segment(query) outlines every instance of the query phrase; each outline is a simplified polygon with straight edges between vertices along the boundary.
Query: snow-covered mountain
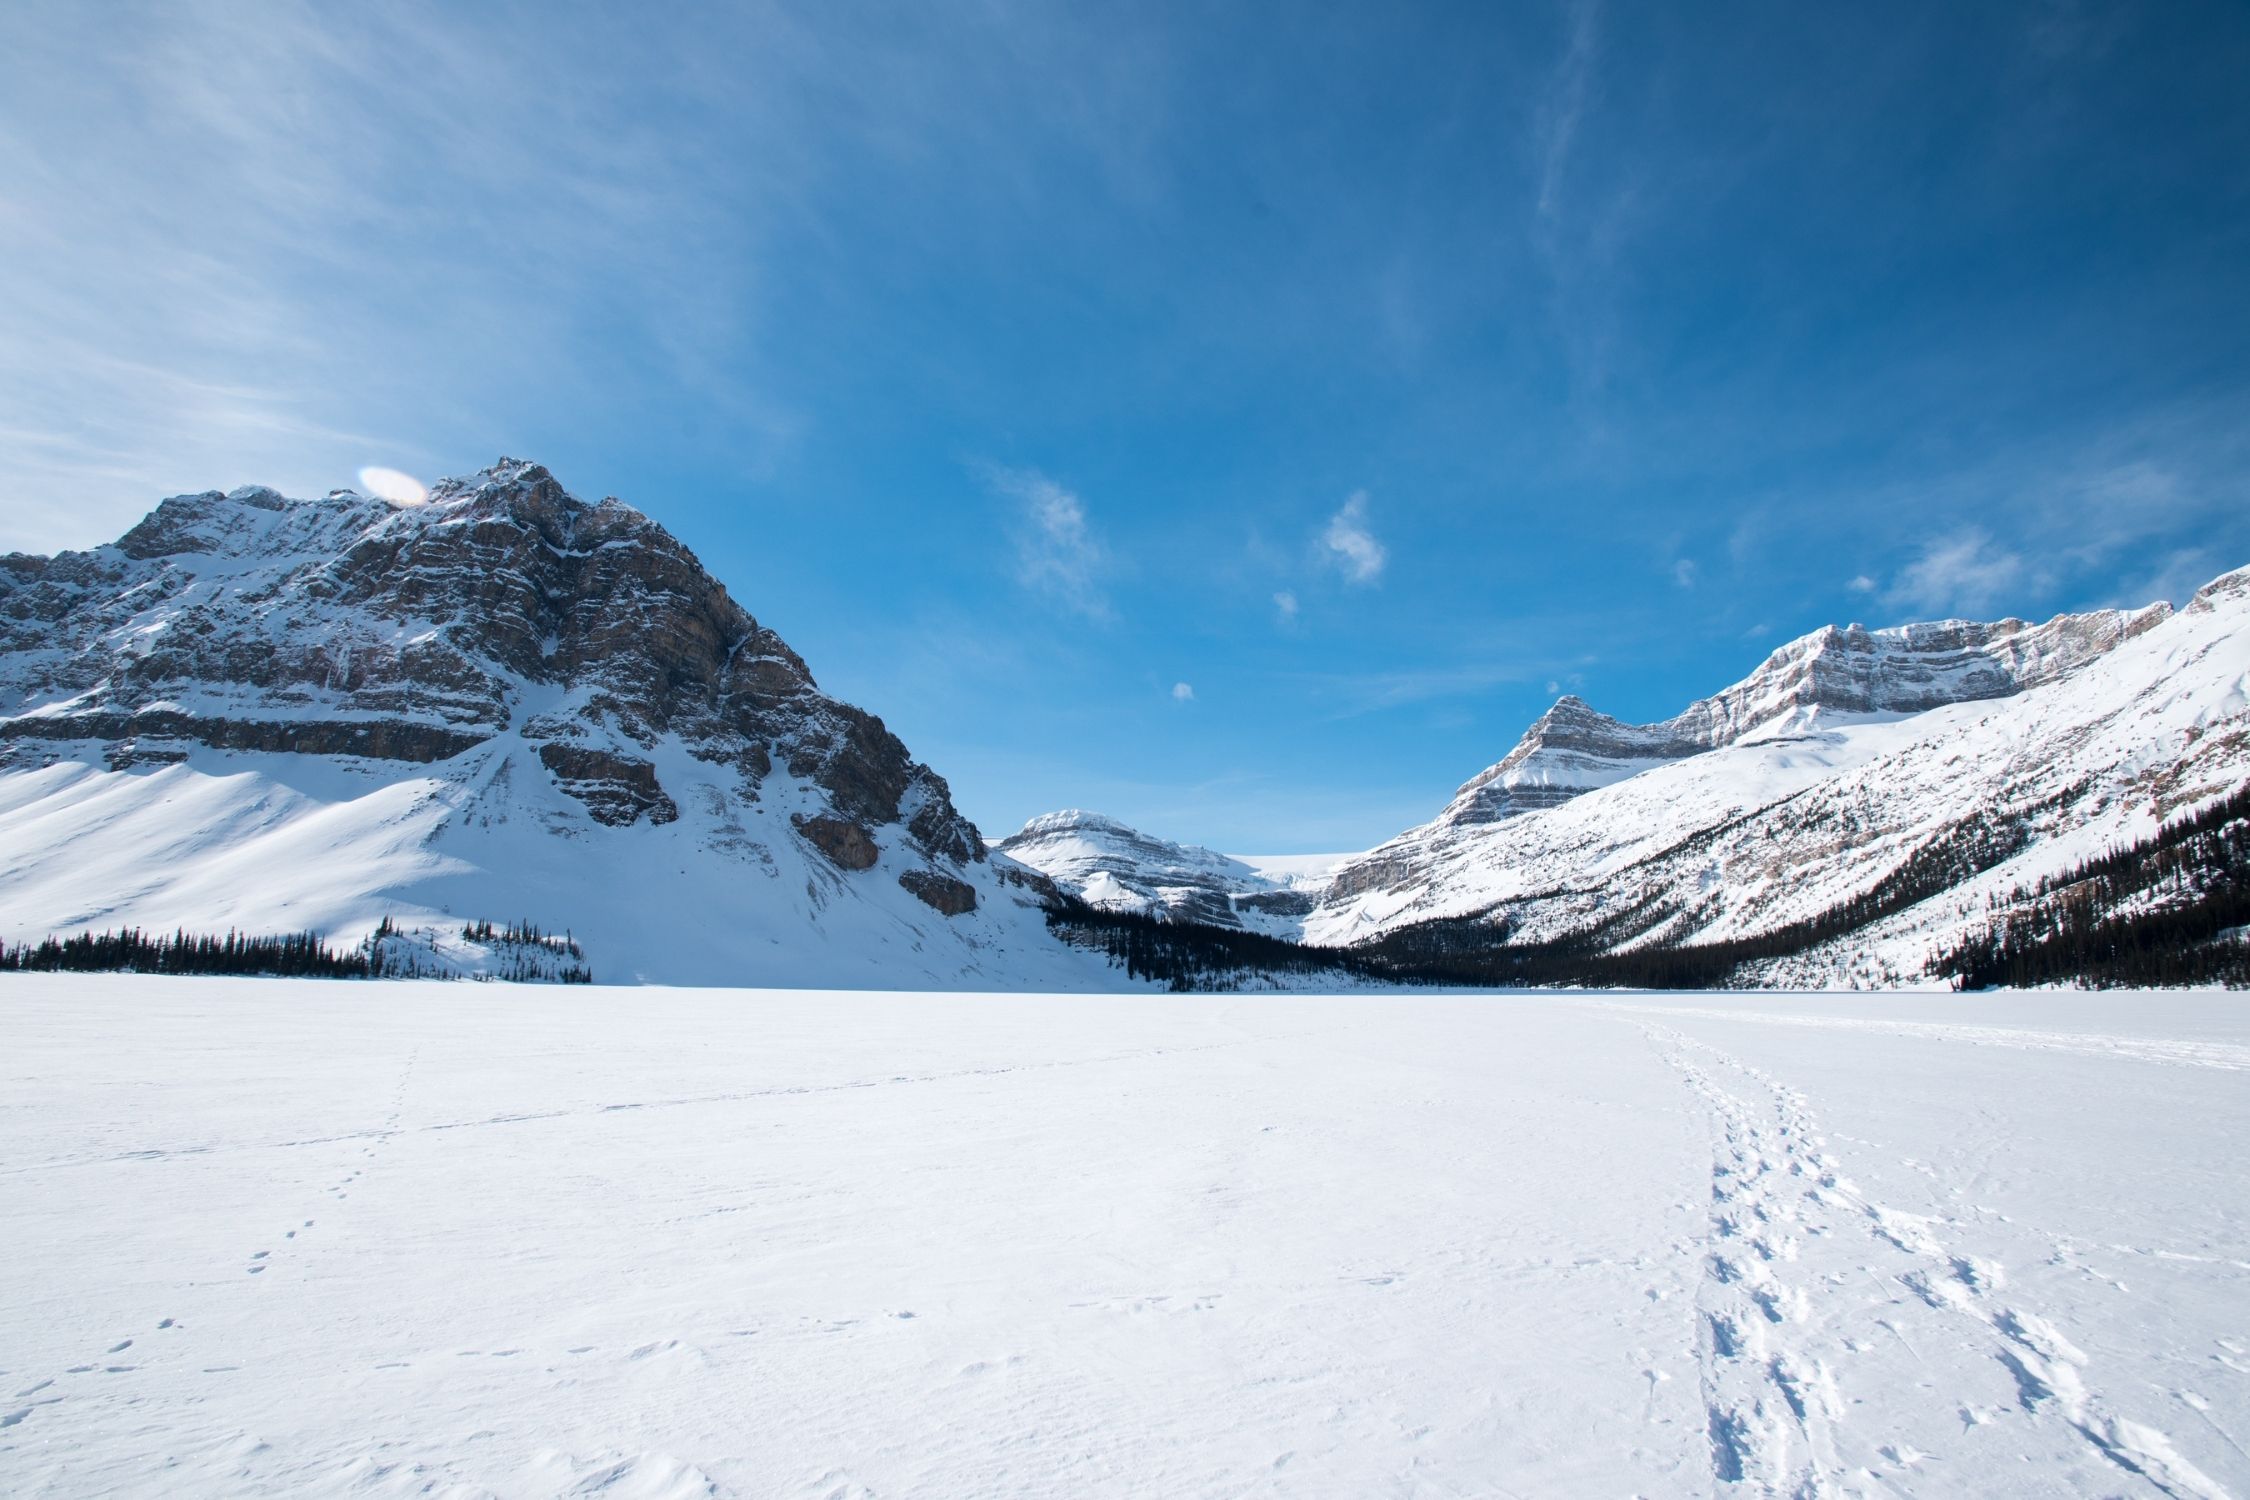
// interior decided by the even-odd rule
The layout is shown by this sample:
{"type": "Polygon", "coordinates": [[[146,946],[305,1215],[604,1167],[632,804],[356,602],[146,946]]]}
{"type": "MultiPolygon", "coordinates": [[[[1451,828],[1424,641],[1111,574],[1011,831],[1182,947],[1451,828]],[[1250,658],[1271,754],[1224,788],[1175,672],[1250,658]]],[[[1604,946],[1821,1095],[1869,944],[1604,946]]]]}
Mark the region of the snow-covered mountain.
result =
{"type": "MultiPolygon", "coordinates": [[[[1567,960],[1529,973],[1568,973],[1576,959],[1653,952],[1716,953],[1727,981],[1804,986],[1937,981],[1939,959],[1974,934],[2016,919],[2045,930],[2063,893],[2039,887],[2109,848],[2133,843],[2250,785],[2250,569],[2217,579],[2176,616],[2167,605],[2060,616],[2045,623],[1949,621],[1881,629],[1829,627],[1781,647],[1743,681],[1658,724],[1628,725],[1565,696],[1500,761],[1468,782],[1435,818],[1359,856],[1317,861],[1292,874],[1176,844],[1080,811],[1039,818],[1001,846],[1093,904],[1371,952],[1404,965],[1514,949],[1567,960]],[[1260,878],[1289,887],[1268,897],[1260,878]]],[[[2107,912],[2161,900],[2146,892],[2107,912]]]]}
{"type": "Polygon", "coordinates": [[[1991,623],[1952,621],[1869,630],[1862,626],[1826,627],[1779,648],[1746,679],[1660,723],[1632,726],[1598,712],[1575,696],[1566,695],[1537,721],[1507,756],[1462,786],[1439,820],[1451,824],[1486,823],[1548,807],[1666,763],[1746,741],[1811,733],[1830,725],[1912,714],[1947,705],[2005,697],[2062,677],[2169,615],[2168,606],[2062,616],[2037,627],[2013,618],[1991,623]]]}
{"type": "Polygon", "coordinates": [[[1101,814],[1072,809],[1038,816],[993,847],[1050,877],[1058,886],[1098,909],[1159,916],[1168,920],[1295,936],[1326,880],[1319,860],[1284,858],[1266,861],[1238,858],[1148,835],[1101,814]]]}
{"type": "Polygon", "coordinates": [[[628,504],[577,500],[540,466],[505,460],[406,507],[344,491],[306,502],[257,488],[170,498],[114,544],[86,552],[0,558],[0,936],[14,941],[86,926],[318,932],[355,942],[387,916],[421,937],[436,967],[482,968],[490,956],[459,934],[471,921],[524,919],[577,937],[597,978],[688,982],[921,985],[1107,985],[1107,970],[1046,934],[1036,873],[988,851],[947,790],[873,715],[822,694],[801,659],[728,596],[681,543],[628,504]]]}
{"type": "Polygon", "coordinates": [[[1566,698],[1501,762],[1466,785],[1445,811],[1338,870],[1302,930],[1311,943],[1357,946],[1418,929],[1494,944],[1562,944],[1597,953],[1736,942],[1757,955],[1738,979],[1808,985],[1927,979],[1937,953],[2010,909],[2022,889],[2250,784],[2250,568],[2214,580],[2176,615],[2167,607],[2060,617],[2044,625],[1947,623],[1881,631],[1825,630],[1783,647],[1746,681],[1657,726],[1625,726],[1566,698]]]}
{"type": "MultiPolygon", "coordinates": [[[[598,979],[817,985],[1108,988],[1120,982],[1105,953],[1154,976],[1311,975],[1323,965],[1264,938],[1357,950],[1336,972],[1374,980],[1435,955],[1722,953],[1728,982],[1802,985],[1933,980],[1942,955],[1996,922],[2053,926],[2062,871],[2250,787],[2250,570],[2224,575],[2182,608],[1817,632],[1783,647],[1742,682],[1657,725],[1628,725],[1566,697],[1429,822],[1349,859],[1256,860],[1173,843],[1084,811],[1039,817],[990,851],[935,774],[869,713],[822,694],[800,657],[732,600],[680,543],[630,505],[578,501],[537,465],[508,460],[406,507],[345,492],[306,502],[256,488],[171,498],[111,546],[0,564],[0,942],[87,928],[320,933],[348,945],[390,920],[409,962],[440,972],[526,972],[548,956],[492,937],[518,922],[572,934],[598,979]],[[1045,911],[1058,888],[1104,911],[1162,915],[1171,925],[1128,942],[1072,916],[1059,942],[1045,911]]],[[[2166,887],[2111,882],[2104,910],[2160,909],[2250,858],[2249,825],[2166,887]]]]}

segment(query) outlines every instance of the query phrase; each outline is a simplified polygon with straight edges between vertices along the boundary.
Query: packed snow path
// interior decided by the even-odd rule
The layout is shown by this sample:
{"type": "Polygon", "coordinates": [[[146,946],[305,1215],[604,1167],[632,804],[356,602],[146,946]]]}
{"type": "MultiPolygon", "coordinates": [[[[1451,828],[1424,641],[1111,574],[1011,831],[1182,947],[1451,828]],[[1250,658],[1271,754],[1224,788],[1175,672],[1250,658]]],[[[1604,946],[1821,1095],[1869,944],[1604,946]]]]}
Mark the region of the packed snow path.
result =
{"type": "Polygon", "coordinates": [[[687,992],[11,976],[0,979],[0,1493],[11,1495],[872,1496],[2250,1496],[2250,1010],[2224,996],[1071,998],[687,992]]]}

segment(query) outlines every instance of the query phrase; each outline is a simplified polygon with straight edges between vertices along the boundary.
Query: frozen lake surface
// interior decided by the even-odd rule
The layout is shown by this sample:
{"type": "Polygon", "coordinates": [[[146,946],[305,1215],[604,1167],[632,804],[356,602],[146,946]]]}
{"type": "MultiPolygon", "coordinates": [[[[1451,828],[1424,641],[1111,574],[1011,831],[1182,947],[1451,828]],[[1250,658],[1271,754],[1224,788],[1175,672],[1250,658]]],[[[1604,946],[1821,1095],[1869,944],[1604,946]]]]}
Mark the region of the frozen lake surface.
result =
{"type": "Polygon", "coordinates": [[[2237,996],[984,997],[8,976],[0,984],[0,1492],[13,1496],[1779,1496],[2250,1496],[2250,1013],[2237,996]]]}

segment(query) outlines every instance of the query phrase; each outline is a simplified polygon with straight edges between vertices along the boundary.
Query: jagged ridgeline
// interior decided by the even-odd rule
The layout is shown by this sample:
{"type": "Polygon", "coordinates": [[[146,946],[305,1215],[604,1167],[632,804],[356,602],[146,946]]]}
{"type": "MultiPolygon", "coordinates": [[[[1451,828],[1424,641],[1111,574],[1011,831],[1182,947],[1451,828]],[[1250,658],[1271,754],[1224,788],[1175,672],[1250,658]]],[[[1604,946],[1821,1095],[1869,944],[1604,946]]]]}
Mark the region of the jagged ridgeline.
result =
{"type": "Polygon", "coordinates": [[[682,541],[620,499],[581,500],[538,464],[508,459],[405,506],[345,491],[304,501],[258,487],[173,497],[107,547],[0,561],[0,800],[18,834],[0,867],[0,935],[16,943],[85,930],[314,932],[341,950],[378,935],[390,972],[522,977],[554,967],[548,947],[477,927],[485,913],[526,914],[520,927],[569,932],[581,963],[617,981],[726,984],[1080,987],[1100,966],[1046,935],[1037,877],[988,853],[944,783],[873,714],[821,692],[803,659],[737,602],[682,541]]]}

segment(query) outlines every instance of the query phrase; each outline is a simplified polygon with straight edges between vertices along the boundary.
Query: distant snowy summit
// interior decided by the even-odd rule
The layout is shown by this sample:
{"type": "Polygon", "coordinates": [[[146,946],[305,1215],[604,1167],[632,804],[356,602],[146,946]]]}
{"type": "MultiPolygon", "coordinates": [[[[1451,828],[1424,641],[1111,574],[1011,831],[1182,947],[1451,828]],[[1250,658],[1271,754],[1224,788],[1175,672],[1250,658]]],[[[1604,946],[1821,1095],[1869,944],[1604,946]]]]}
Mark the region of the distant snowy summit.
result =
{"type": "Polygon", "coordinates": [[[1239,858],[1150,836],[1104,815],[1073,809],[1037,816],[993,847],[1050,877],[1057,885],[1099,909],[1160,916],[1168,920],[1278,934],[1297,934],[1325,880],[1325,870],[1349,856],[1239,858]]]}
{"type": "Polygon", "coordinates": [[[538,464],[508,459],[406,506],[345,491],[301,501],[258,487],[169,498],[111,546],[0,562],[0,778],[17,832],[0,873],[0,937],[114,925],[320,932],[355,941],[387,917],[444,937],[458,924],[525,919],[578,934],[598,977],[814,982],[1004,982],[1052,957],[1034,873],[988,854],[946,786],[871,714],[821,693],[801,657],[745,611],[664,528],[620,500],[581,501],[538,464]]]}

